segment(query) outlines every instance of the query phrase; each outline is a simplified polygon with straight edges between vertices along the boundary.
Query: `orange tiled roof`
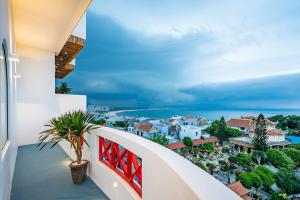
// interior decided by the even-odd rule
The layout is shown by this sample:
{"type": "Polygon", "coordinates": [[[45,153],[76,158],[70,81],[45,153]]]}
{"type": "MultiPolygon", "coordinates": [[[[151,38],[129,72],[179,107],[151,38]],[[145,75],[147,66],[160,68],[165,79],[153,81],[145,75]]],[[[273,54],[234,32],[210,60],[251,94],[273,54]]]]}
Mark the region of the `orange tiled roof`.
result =
{"type": "Polygon", "coordinates": [[[238,127],[242,127],[252,129],[256,128],[255,127],[255,126],[252,120],[250,119],[229,119],[231,120],[227,121],[227,125],[232,126],[238,127]]]}
{"type": "MultiPolygon", "coordinates": [[[[193,145],[195,146],[200,145],[206,142],[209,142],[214,143],[218,142],[218,138],[217,138],[213,136],[212,137],[203,139],[197,139],[193,140],[193,145]]],[[[168,147],[168,148],[172,150],[184,148],[186,147],[182,141],[181,142],[173,143],[169,144],[168,147]]]]}
{"type": "Polygon", "coordinates": [[[187,119],[191,119],[195,117],[191,116],[185,116],[182,118],[187,119]]]}
{"type": "Polygon", "coordinates": [[[230,188],[230,189],[241,197],[248,194],[250,191],[250,190],[244,187],[240,182],[241,181],[237,181],[237,182],[232,183],[227,186],[230,188]]]}
{"type": "Polygon", "coordinates": [[[153,126],[151,125],[141,124],[137,126],[137,130],[138,129],[146,131],[150,131],[151,130],[153,126]]]}
{"type": "Polygon", "coordinates": [[[283,131],[282,131],[278,129],[271,129],[266,131],[267,133],[267,135],[283,135],[288,133],[283,131]]]}
{"type": "MultiPolygon", "coordinates": [[[[279,122],[274,122],[270,120],[267,118],[265,118],[265,121],[266,125],[277,125],[278,123],[279,122]]],[[[254,120],[258,118],[254,116],[249,115],[251,116],[241,116],[241,119],[249,119],[254,120]]]]}

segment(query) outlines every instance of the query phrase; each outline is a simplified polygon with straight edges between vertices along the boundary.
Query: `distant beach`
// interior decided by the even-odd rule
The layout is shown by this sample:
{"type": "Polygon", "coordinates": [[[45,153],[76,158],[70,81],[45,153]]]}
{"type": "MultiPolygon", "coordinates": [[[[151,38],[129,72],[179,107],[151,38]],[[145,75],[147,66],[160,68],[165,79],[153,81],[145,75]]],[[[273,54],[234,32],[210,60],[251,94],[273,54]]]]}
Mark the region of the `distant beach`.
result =
{"type": "Polygon", "coordinates": [[[268,117],[276,115],[300,115],[300,110],[296,109],[269,109],[253,110],[249,109],[229,110],[206,110],[194,108],[150,108],[148,109],[135,109],[125,110],[111,111],[110,113],[124,116],[135,117],[144,117],[162,119],[166,119],[171,117],[175,115],[185,116],[190,115],[195,116],[199,116],[211,120],[220,119],[223,115],[227,119],[238,117],[242,115],[258,115],[261,113],[268,117]]]}

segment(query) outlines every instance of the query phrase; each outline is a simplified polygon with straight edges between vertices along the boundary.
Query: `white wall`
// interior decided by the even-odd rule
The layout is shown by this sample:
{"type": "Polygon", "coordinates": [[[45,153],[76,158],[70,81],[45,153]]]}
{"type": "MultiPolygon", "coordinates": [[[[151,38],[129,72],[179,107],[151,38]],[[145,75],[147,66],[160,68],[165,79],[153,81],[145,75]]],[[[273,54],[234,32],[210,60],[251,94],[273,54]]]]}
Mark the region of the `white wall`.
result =
{"type": "Polygon", "coordinates": [[[83,39],[86,39],[86,12],[82,17],[80,21],[78,23],[74,30],[73,29],[72,35],[79,37],[83,39]]]}
{"type": "Polygon", "coordinates": [[[182,125],[181,127],[180,125],[180,129],[179,136],[182,141],[184,138],[185,137],[189,137],[194,140],[194,139],[198,139],[202,136],[201,135],[202,128],[194,126],[186,126],[182,125]]]}
{"type": "Polygon", "coordinates": [[[22,77],[18,79],[17,92],[17,120],[16,118],[18,141],[18,145],[23,145],[37,143],[38,139],[38,134],[45,128],[42,126],[52,118],[58,114],[58,102],[55,93],[55,53],[34,48],[18,45],[18,53],[20,61],[17,70],[22,77]]]}
{"type": "MultiPolygon", "coordinates": [[[[12,76],[16,63],[10,60],[8,63],[9,78],[8,76],[9,86],[9,100],[8,133],[8,140],[5,146],[2,150],[0,148],[0,200],[10,200],[10,194],[12,183],[13,174],[17,151],[17,147],[15,129],[15,111],[16,109],[14,104],[15,100],[15,80],[12,76]]],[[[15,45],[14,34],[11,17],[12,16],[10,6],[10,1],[6,0],[0,0],[0,44],[2,44],[3,39],[6,39],[7,44],[8,48],[8,56],[15,54],[15,45]]]]}
{"type": "Polygon", "coordinates": [[[87,107],[87,99],[85,95],[80,95],[62,94],[56,94],[56,95],[58,99],[59,110],[59,114],[63,114],[63,113],[71,111],[78,110],[86,111],[87,107]]]}
{"type": "MultiPolygon", "coordinates": [[[[79,110],[86,111],[87,107],[87,99],[85,95],[79,95],[61,94],[56,94],[56,95],[58,102],[58,115],[60,115],[70,111],[79,110]]],[[[76,156],[75,152],[70,148],[70,144],[68,142],[64,141],[63,141],[59,143],[60,145],[69,156],[74,160],[75,160],[76,156]]],[[[83,157],[84,158],[88,159],[89,157],[89,152],[84,152],[83,157]]],[[[83,147],[86,148],[88,147],[83,147]]]]}

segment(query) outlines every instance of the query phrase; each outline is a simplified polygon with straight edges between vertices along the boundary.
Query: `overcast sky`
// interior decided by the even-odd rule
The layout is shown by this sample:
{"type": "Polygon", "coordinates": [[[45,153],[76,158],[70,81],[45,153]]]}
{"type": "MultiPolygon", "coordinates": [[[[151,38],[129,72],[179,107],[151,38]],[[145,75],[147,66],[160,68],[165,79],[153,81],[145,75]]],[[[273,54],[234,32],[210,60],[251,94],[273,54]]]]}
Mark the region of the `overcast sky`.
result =
{"type": "Polygon", "coordinates": [[[243,108],[300,108],[300,1],[296,0],[217,1],[183,0],[144,0],[110,1],[98,0],[93,2],[87,14],[87,36],[86,45],[76,62],[76,71],[66,79],[72,86],[74,92],[88,95],[88,102],[116,106],[144,106],[149,107],[183,105],[201,105],[208,108],[214,107],[243,108]]]}

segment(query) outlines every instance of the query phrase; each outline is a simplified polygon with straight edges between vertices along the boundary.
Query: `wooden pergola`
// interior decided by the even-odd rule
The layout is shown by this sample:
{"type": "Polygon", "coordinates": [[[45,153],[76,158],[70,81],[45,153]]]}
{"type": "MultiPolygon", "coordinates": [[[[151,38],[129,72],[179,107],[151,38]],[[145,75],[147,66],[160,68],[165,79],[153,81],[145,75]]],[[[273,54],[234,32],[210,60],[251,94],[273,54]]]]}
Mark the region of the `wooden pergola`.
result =
{"type": "Polygon", "coordinates": [[[71,35],[68,40],[63,47],[58,55],[55,56],[55,77],[61,79],[68,75],[68,74],[74,70],[74,65],[70,64],[71,62],[77,55],[84,46],[84,39],[71,35]]]}

